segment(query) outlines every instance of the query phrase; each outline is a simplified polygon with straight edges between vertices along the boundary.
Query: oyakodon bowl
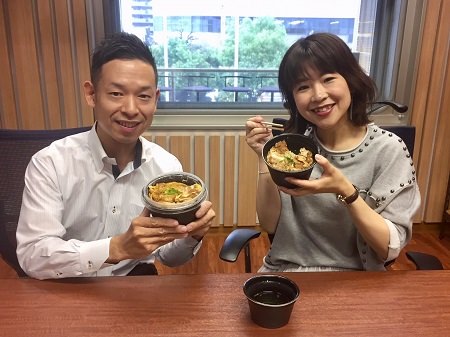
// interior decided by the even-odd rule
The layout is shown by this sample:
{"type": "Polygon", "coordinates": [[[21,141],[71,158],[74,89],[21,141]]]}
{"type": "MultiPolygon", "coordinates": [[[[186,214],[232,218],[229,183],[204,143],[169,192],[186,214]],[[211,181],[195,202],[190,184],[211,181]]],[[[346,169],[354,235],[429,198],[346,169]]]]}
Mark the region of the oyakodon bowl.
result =
{"type": "Polygon", "coordinates": [[[171,218],[176,219],[179,223],[184,225],[196,220],[195,212],[200,208],[200,204],[207,198],[207,190],[203,181],[197,176],[193,174],[185,172],[174,172],[159,176],[151,181],[142,188],[142,197],[145,207],[150,210],[153,217],[171,218]],[[179,182],[188,185],[199,184],[201,187],[201,191],[194,199],[179,203],[169,203],[154,201],[149,195],[149,187],[154,186],[159,183],[168,183],[171,182],[179,182]]]}
{"type": "Polygon", "coordinates": [[[255,323],[262,327],[272,329],[282,327],[288,323],[295,303],[299,297],[300,291],[296,283],[284,276],[276,275],[261,274],[252,277],[244,283],[243,289],[248,301],[251,318],[255,323]]]}
{"type": "Polygon", "coordinates": [[[288,133],[284,133],[274,137],[265,143],[262,154],[269,171],[272,179],[277,185],[289,188],[294,188],[298,187],[289,183],[284,179],[287,177],[308,180],[316,163],[314,156],[319,152],[318,146],[314,142],[312,138],[300,134],[288,133]],[[309,167],[302,170],[288,171],[283,171],[273,167],[267,160],[267,155],[272,147],[277,143],[284,140],[285,141],[289,150],[295,154],[299,153],[301,148],[305,148],[311,152],[313,157],[313,162],[309,167]]]}

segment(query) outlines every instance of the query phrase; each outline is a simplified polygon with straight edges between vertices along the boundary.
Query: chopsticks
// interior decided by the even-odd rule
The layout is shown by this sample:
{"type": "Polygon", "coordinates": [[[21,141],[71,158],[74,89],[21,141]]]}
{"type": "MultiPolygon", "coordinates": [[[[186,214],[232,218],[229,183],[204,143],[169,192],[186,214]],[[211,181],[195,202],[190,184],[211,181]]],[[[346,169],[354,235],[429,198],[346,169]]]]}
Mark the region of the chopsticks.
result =
{"type": "Polygon", "coordinates": [[[264,122],[266,121],[260,123],[267,127],[271,129],[279,130],[284,131],[284,126],[283,124],[279,124],[270,122],[264,122]]]}

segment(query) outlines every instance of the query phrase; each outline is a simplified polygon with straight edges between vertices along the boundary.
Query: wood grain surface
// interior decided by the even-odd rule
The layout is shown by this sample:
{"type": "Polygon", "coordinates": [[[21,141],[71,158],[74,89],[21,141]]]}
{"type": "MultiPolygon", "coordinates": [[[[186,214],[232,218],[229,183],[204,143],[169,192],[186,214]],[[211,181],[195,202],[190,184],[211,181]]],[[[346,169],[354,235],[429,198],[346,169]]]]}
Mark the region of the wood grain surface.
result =
{"type": "Polygon", "coordinates": [[[0,336],[48,336],[109,336],[216,336],[387,336],[448,336],[450,329],[450,271],[397,271],[393,272],[354,272],[292,273],[284,274],[297,283],[301,292],[300,298],[295,305],[288,325],[274,330],[261,328],[251,321],[247,302],[242,291],[242,285],[251,274],[172,275],[162,276],[87,278],[42,281],[31,279],[0,279],[0,336]]]}

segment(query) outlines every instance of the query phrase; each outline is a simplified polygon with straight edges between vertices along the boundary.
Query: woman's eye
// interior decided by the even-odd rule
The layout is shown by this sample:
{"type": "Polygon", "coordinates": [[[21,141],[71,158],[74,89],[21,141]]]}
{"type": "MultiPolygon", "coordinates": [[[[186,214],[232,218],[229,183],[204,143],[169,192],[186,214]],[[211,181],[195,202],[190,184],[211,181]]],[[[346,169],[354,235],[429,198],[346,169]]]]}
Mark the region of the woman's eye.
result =
{"type": "Polygon", "coordinates": [[[331,76],[330,77],[326,77],[324,80],[324,82],[330,82],[334,80],[336,78],[331,76]]]}
{"type": "Polygon", "coordinates": [[[303,91],[308,89],[309,87],[306,85],[301,85],[298,87],[298,91],[303,91]]]}

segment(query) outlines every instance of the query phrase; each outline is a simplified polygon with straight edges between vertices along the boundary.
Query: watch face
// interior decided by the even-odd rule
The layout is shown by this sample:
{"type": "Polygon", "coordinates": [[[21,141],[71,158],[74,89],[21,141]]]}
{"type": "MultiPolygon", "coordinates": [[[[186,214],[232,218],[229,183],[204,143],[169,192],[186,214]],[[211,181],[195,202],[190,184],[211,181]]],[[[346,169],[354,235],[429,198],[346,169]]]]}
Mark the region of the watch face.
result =
{"type": "Polygon", "coordinates": [[[337,193],[336,198],[337,200],[342,203],[346,204],[346,200],[345,199],[342,195],[338,194],[337,193]]]}

